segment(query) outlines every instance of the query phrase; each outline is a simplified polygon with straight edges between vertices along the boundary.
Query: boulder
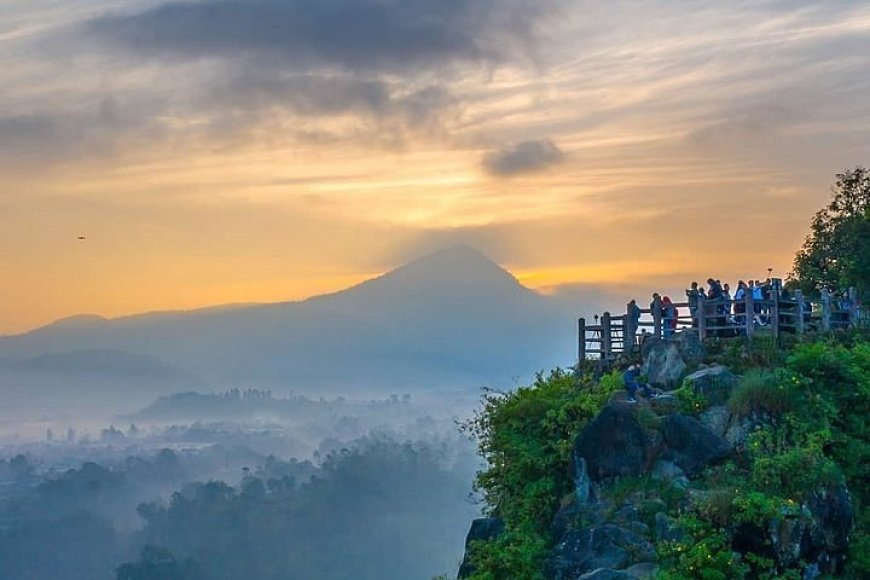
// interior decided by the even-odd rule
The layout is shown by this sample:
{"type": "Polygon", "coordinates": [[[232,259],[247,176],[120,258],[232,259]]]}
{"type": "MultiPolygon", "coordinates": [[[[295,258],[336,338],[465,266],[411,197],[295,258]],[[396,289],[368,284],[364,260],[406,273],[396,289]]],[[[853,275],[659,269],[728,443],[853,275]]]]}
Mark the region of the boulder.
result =
{"type": "Polygon", "coordinates": [[[701,363],[706,358],[706,353],[702,343],[696,330],[687,329],[676,333],[673,339],[676,343],[679,349],[681,356],[687,365],[693,366],[701,363]]]}
{"type": "Polygon", "coordinates": [[[732,448],[728,441],[713,432],[694,418],[678,414],[673,414],[662,418],[661,429],[666,449],[661,458],[671,460],[690,477],[697,476],[707,466],[727,458],[732,452],[732,448]]]}
{"type": "Polygon", "coordinates": [[[725,437],[731,423],[732,417],[727,407],[720,405],[711,407],[700,413],[698,420],[706,427],[720,437],[725,437]]]}
{"type": "Polygon", "coordinates": [[[687,369],[698,364],[704,359],[705,353],[696,331],[692,330],[685,330],[668,339],[653,337],[649,337],[642,342],[641,351],[643,360],[642,371],[650,384],[663,388],[674,388],[680,385],[682,379],[687,369]]]}
{"type": "Polygon", "coordinates": [[[575,440],[573,454],[576,462],[580,457],[585,460],[588,476],[595,482],[615,476],[634,476],[643,474],[647,471],[655,455],[658,439],[657,435],[644,427],[638,419],[638,405],[617,403],[606,406],[583,430],[575,440]]]}
{"type": "Polygon", "coordinates": [[[654,479],[662,481],[668,481],[678,487],[684,488],[688,486],[689,482],[687,477],[685,471],[678,466],[673,461],[663,460],[659,460],[654,463],[650,476],[654,479]]]}
{"type": "Polygon", "coordinates": [[[688,365],[682,357],[678,346],[674,341],[654,338],[644,342],[643,355],[643,364],[641,370],[641,374],[646,376],[647,382],[656,387],[671,389],[679,385],[688,365]]]}
{"type": "Polygon", "coordinates": [[[705,397],[711,406],[725,405],[739,379],[726,367],[719,365],[714,365],[699,370],[687,376],[684,380],[684,384],[692,388],[695,393],[705,397]]]}
{"type": "Polygon", "coordinates": [[[787,567],[793,566],[799,562],[810,535],[810,523],[806,517],[792,516],[771,520],[768,527],[771,545],[776,561],[780,566],[787,567]]]}
{"type": "Polygon", "coordinates": [[[488,517],[473,520],[465,541],[465,551],[458,575],[459,579],[465,578],[471,575],[475,571],[470,561],[470,553],[469,549],[473,541],[486,541],[496,538],[504,532],[505,526],[503,520],[497,517],[488,517]]]}
{"type": "Polygon", "coordinates": [[[817,546],[820,550],[828,553],[841,555],[848,549],[849,536],[854,524],[855,518],[854,507],[851,495],[845,485],[840,485],[832,487],[820,489],[811,494],[807,502],[807,507],[813,519],[817,546]]]}
{"type": "Polygon", "coordinates": [[[554,580],[573,580],[585,574],[602,568],[619,570],[636,563],[649,561],[654,558],[654,550],[652,545],[640,535],[628,529],[610,523],[567,531],[552,551],[545,565],[545,577],[554,580]]]}

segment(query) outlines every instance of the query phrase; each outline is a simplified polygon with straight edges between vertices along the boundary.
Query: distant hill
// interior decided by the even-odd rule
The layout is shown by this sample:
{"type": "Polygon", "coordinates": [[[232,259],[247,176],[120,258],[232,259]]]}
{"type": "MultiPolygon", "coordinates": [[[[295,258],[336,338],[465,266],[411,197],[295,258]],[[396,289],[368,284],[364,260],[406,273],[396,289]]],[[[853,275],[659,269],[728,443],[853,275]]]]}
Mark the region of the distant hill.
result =
{"type": "Polygon", "coordinates": [[[183,372],[151,356],[130,353],[114,349],[91,349],[42,354],[33,358],[4,363],[0,363],[0,371],[35,373],[55,373],[68,377],[72,375],[93,375],[103,378],[118,377],[158,380],[177,380],[185,378],[183,372]]]}
{"type": "Polygon", "coordinates": [[[305,391],[324,389],[349,392],[359,388],[376,387],[392,391],[443,386],[509,385],[545,367],[573,363],[576,312],[563,303],[524,288],[513,276],[476,250],[460,245],[419,259],[386,274],[343,291],[298,302],[244,305],[190,311],[154,313],[111,319],[85,315],[66,319],[19,336],[0,338],[0,358],[6,365],[55,369],[63,365],[117,371],[137,360],[129,370],[141,375],[148,370],[141,365],[195,376],[210,384],[236,386],[278,385],[305,391]],[[114,366],[99,353],[120,352],[119,359],[128,362],[114,366]]]}

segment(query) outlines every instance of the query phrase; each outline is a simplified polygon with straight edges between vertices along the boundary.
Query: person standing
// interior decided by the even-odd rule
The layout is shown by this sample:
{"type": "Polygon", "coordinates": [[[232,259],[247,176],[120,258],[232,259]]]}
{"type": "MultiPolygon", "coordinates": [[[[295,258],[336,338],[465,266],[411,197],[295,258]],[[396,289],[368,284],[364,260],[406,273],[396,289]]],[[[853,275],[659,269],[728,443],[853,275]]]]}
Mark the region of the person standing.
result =
{"type": "Polygon", "coordinates": [[[675,332],[677,325],[677,310],[669,297],[665,296],[662,300],[662,322],[663,334],[666,339],[672,337],[675,332]]]}
{"type": "Polygon", "coordinates": [[[698,327],[698,310],[700,295],[697,281],[692,281],[690,288],[685,292],[688,300],[688,305],[693,327],[698,327]]]}

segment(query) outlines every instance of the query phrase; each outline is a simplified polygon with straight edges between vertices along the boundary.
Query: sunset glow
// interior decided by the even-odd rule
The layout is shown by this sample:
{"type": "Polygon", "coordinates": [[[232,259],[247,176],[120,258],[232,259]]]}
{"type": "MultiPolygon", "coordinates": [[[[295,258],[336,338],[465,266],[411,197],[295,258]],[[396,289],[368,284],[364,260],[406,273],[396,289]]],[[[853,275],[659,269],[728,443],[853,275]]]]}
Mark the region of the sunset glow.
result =
{"type": "MultiPolygon", "coordinates": [[[[223,34],[231,23],[210,21],[206,3],[12,0],[0,9],[0,204],[0,335],[20,332],[83,311],[112,316],[153,310],[188,309],[226,303],[294,300],[347,287],[433,250],[461,242],[476,247],[513,272],[526,286],[551,290],[562,285],[643,285],[644,280],[682,288],[690,279],[758,275],[770,267],[785,275],[815,210],[826,201],[834,173],[870,159],[870,9],[866,3],[712,2],[616,2],[601,6],[579,0],[533,3],[506,0],[494,16],[433,15],[454,44],[410,49],[391,36],[392,52],[364,38],[359,46],[303,45],[223,34]],[[186,36],[161,21],[173,9],[190,21],[186,36]]],[[[250,10],[272,7],[272,0],[247,3],[250,10]]]]}

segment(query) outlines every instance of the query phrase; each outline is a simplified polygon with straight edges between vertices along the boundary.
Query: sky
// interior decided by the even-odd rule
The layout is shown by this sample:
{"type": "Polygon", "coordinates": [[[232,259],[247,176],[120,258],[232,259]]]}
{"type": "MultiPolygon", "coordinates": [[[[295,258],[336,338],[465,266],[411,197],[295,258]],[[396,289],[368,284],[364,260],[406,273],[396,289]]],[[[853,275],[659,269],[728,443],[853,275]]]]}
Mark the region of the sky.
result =
{"type": "Polygon", "coordinates": [[[88,312],[107,316],[231,303],[292,300],[341,289],[437,249],[460,243],[480,249],[534,288],[547,292],[629,292],[628,288],[683,287],[692,279],[786,275],[816,210],[827,201],[836,173],[870,160],[870,2],[809,1],[370,0],[1,0],[0,22],[0,334],[18,333],[69,315],[88,312]]]}

